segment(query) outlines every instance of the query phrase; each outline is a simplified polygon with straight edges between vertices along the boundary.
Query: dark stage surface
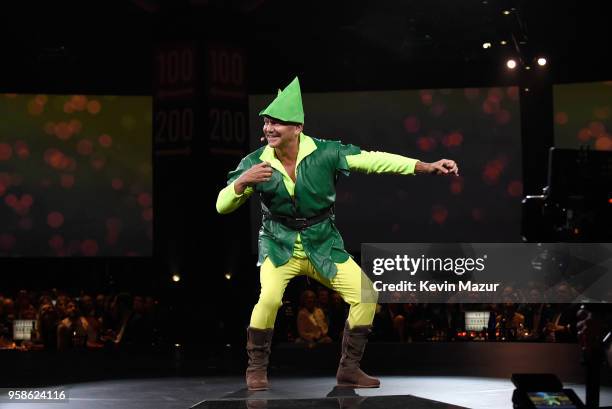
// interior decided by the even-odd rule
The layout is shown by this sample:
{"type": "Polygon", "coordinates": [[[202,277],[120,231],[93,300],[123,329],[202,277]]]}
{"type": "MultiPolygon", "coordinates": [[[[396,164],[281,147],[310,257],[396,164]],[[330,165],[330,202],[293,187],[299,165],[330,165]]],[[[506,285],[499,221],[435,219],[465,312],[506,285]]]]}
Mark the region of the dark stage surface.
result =
{"type": "MultiPolygon", "coordinates": [[[[68,391],[69,404],[49,405],[22,403],[7,403],[5,391],[0,398],[0,408],[20,409],[50,407],[73,409],[117,409],[246,408],[398,408],[512,408],[511,399],[514,386],[510,380],[512,373],[552,373],[557,375],[566,388],[574,389],[584,402],[584,368],[580,363],[579,349],[576,344],[452,342],[402,344],[376,343],[370,344],[362,365],[365,370],[381,378],[382,387],[378,389],[337,388],[334,376],[339,356],[339,345],[327,344],[314,349],[306,349],[296,344],[278,344],[273,349],[269,375],[272,389],[253,393],[246,390],[243,375],[246,356],[242,347],[226,351],[218,350],[208,357],[190,349],[170,356],[131,353],[121,355],[100,353],[49,355],[33,352],[5,351],[0,356],[0,362],[13,370],[12,376],[0,383],[23,391],[35,386],[42,389],[55,385],[68,391]]],[[[602,371],[601,406],[612,406],[612,387],[608,371],[602,371]]]]}
{"type": "MultiPolygon", "coordinates": [[[[127,409],[144,408],[151,409],[222,408],[226,409],[243,408],[383,408],[391,409],[410,408],[496,408],[501,409],[512,408],[511,398],[514,387],[509,379],[459,376],[381,376],[382,388],[375,389],[336,388],[334,376],[318,377],[292,377],[272,374],[270,391],[250,392],[246,390],[242,376],[139,379],[130,379],[69,384],[61,385],[69,392],[69,404],[47,405],[36,403],[7,403],[5,395],[0,402],[0,408],[25,409],[39,409],[43,407],[53,407],[71,409],[127,409]]],[[[601,406],[612,406],[612,387],[601,387],[601,406]]],[[[584,402],[584,385],[565,383],[565,387],[574,389],[584,402]]]]}

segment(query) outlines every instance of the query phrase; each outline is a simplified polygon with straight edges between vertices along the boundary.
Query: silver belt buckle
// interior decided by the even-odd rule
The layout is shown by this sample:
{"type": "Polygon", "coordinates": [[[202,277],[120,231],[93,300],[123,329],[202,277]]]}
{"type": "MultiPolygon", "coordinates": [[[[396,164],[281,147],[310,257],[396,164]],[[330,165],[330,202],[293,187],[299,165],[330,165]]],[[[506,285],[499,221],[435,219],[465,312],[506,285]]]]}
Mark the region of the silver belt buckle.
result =
{"type": "Polygon", "coordinates": [[[306,218],[295,218],[295,219],[298,223],[298,229],[301,230],[307,227],[306,224],[308,219],[306,218]]]}

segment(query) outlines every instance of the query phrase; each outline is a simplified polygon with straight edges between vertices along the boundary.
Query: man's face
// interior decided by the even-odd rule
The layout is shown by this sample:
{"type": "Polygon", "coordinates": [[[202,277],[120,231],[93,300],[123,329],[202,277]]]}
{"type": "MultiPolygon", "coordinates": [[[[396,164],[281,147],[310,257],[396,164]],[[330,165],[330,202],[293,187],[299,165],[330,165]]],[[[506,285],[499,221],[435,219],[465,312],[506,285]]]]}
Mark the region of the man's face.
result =
{"type": "Polygon", "coordinates": [[[567,302],[571,301],[571,293],[569,287],[565,284],[559,284],[557,287],[557,296],[559,301],[562,302],[567,302]]]}
{"type": "Polygon", "coordinates": [[[70,301],[66,306],[66,313],[68,317],[72,318],[76,318],[78,310],[77,307],[76,303],[72,301],[70,301]]]}
{"type": "Polygon", "coordinates": [[[264,117],[263,132],[269,146],[273,148],[281,148],[286,146],[298,137],[303,128],[302,125],[289,124],[276,119],[268,117],[264,117]]]}
{"type": "Polygon", "coordinates": [[[530,301],[534,303],[539,302],[540,298],[540,291],[536,289],[531,289],[529,292],[530,301]]]}
{"type": "Polygon", "coordinates": [[[305,309],[306,307],[309,311],[310,310],[314,309],[315,303],[315,296],[314,292],[309,291],[305,296],[304,303],[305,309]]]}
{"type": "Polygon", "coordinates": [[[86,295],[81,298],[81,304],[84,311],[88,312],[92,310],[93,308],[93,300],[91,296],[86,295]]]}

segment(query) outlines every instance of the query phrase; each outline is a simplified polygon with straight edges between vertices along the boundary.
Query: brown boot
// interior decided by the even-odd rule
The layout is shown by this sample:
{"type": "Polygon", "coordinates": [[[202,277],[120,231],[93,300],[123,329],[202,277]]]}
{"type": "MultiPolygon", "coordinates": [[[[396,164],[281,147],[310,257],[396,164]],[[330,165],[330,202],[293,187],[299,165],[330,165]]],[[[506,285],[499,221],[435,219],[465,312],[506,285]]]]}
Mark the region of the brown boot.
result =
{"type": "Polygon", "coordinates": [[[248,367],[246,371],[246,382],[249,391],[268,390],[267,369],[271,348],[271,344],[273,333],[273,329],[260,329],[249,327],[247,329],[247,341],[246,348],[249,359],[248,362],[248,367]]]}
{"type": "Polygon", "coordinates": [[[371,326],[356,326],[350,329],[347,321],[345,325],[344,333],[342,343],[342,354],[336,376],[337,380],[339,386],[346,386],[360,388],[375,388],[380,386],[380,381],[376,378],[369,376],[360,369],[360,362],[367,342],[367,338],[371,330],[371,326]]]}

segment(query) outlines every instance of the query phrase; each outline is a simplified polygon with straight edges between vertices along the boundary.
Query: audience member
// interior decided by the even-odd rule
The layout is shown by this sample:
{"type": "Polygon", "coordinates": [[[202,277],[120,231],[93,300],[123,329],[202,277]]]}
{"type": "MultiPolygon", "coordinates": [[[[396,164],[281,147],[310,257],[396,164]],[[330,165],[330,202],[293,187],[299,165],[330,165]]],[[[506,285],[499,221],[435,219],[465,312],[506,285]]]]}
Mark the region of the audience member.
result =
{"type": "Polygon", "coordinates": [[[44,349],[48,351],[54,351],[58,349],[57,339],[58,340],[57,330],[59,321],[59,318],[56,310],[50,301],[49,303],[42,304],[39,310],[36,328],[37,328],[37,336],[35,342],[42,344],[44,349]]]}
{"type": "Polygon", "coordinates": [[[57,342],[58,350],[81,350],[90,347],[95,347],[96,341],[92,330],[86,319],[82,316],[75,301],[68,300],[65,308],[66,318],[60,321],[57,330],[57,342]]]}
{"type": "Polygon", "coordinates": [[[322,310],[315,305],[315,293],[310,290],[306,290],[301,294],[300,305],[301,307],[298,314],[297,324],[299,337],[297,341],[300,342],[306,342],[310,344],[323,343],[328,343],[332,341],[328,334],[328,324],[322,310]]]}

